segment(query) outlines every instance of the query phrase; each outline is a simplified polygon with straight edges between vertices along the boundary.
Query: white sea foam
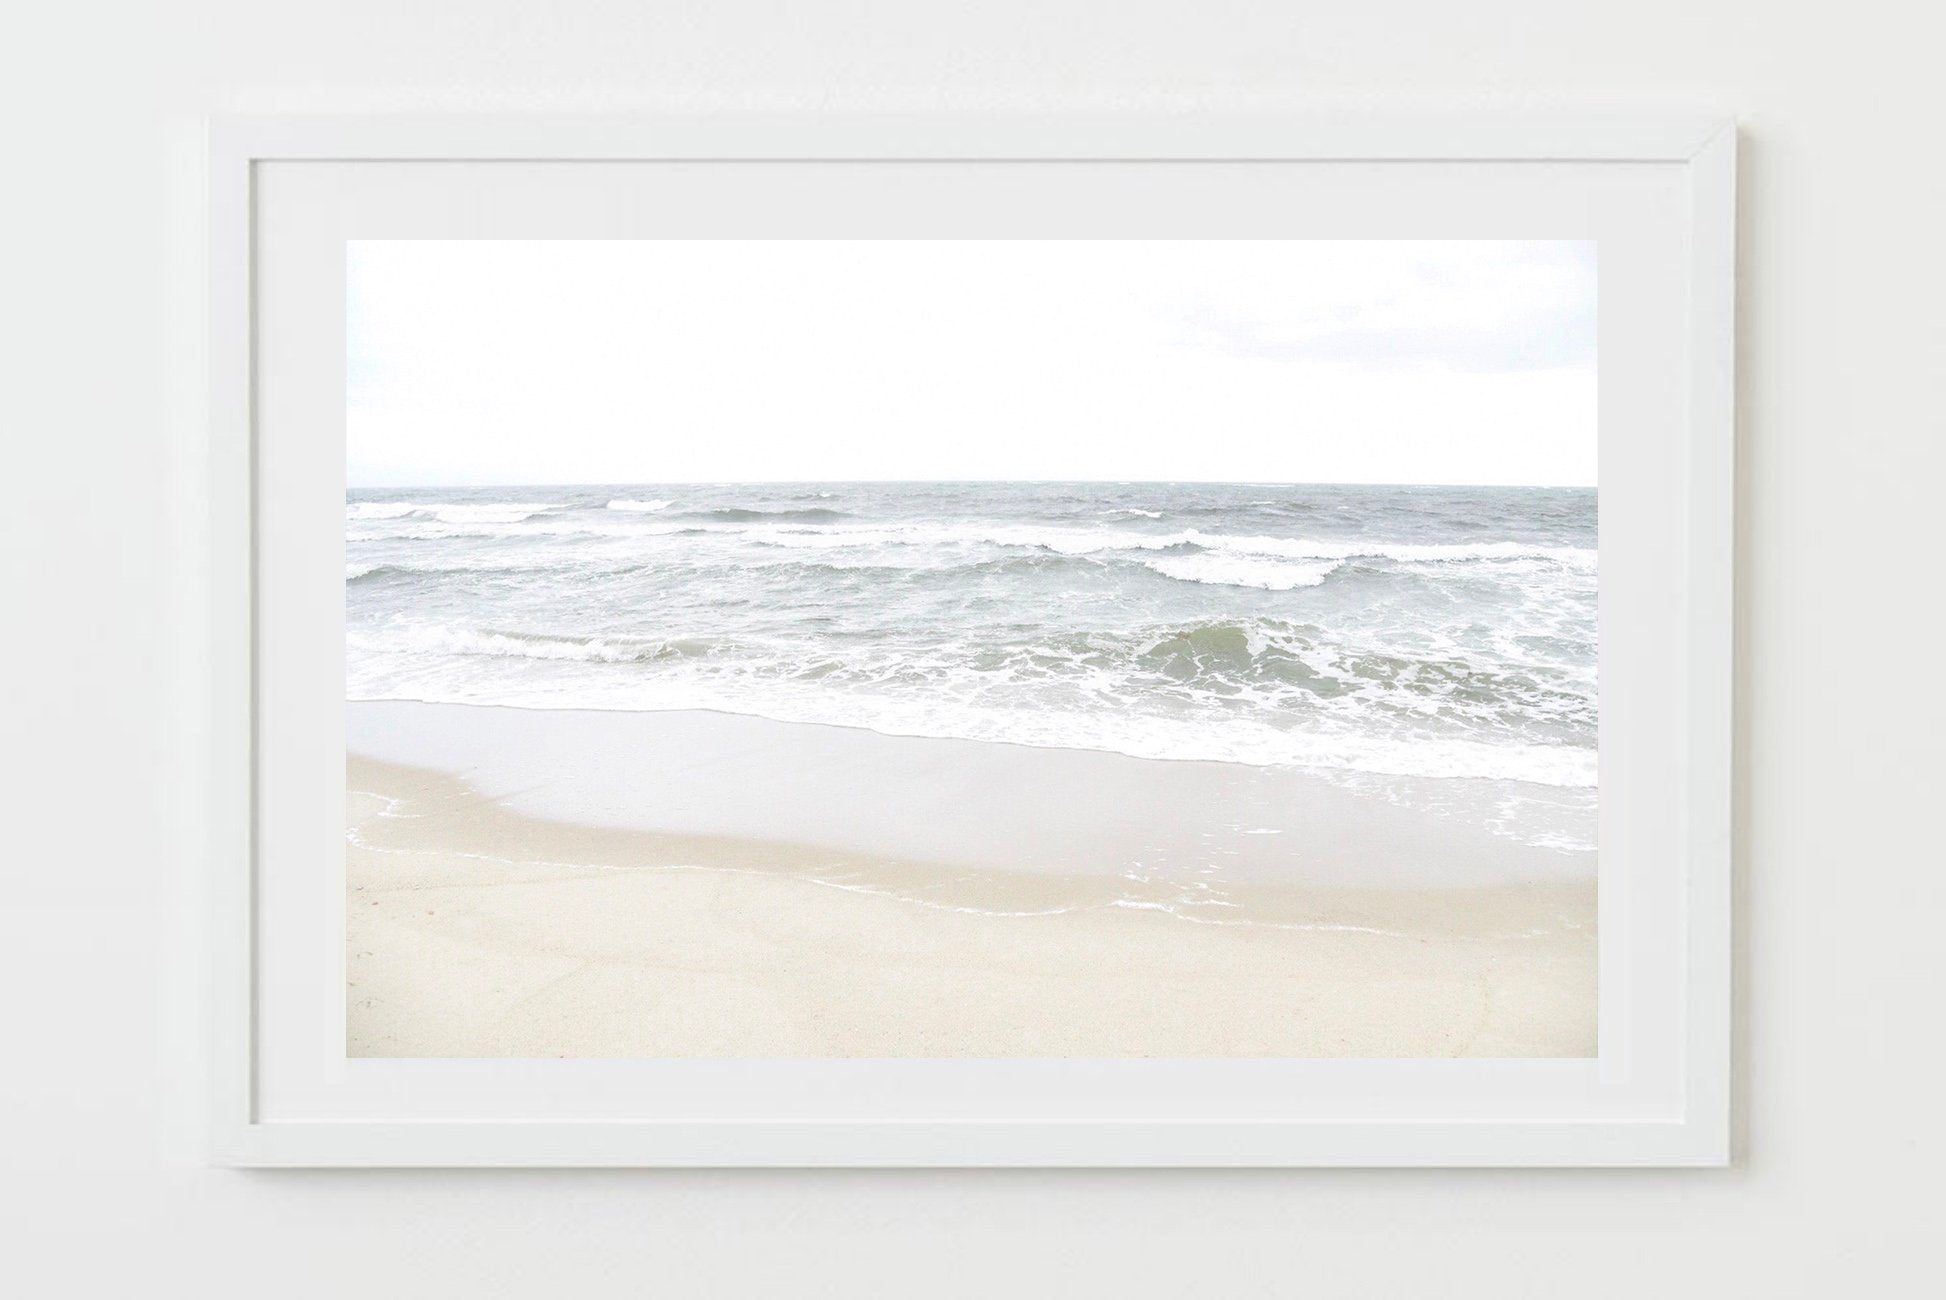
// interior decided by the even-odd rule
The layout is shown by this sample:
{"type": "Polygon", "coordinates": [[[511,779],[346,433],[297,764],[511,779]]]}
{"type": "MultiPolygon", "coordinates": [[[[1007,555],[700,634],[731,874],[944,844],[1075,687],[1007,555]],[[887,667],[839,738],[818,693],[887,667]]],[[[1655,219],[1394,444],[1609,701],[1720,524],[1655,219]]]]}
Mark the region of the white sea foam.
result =
{"type": "Polygon", "coordinates": [[[1514,543],[1425,544],[1385,541],[1342,541],[1245,535],[1211,534],[1192,529],[1182,534],[1182,541],[1222,551],[1300,559],[1345,560],[1367,558],[1414,564],[1477,561],[1540,560],[1576,567],[1594,568],[1597,554],[1593,549],[1526,545],[1514,543]]]}
{"type": "Polygon", "coordinates": [[[1143,561],[1149,568],[1173,579],[1206,584],[1235,586],[1273,591],[1284,591],[1320,585],[1339,566],[1338,562],[1300,563],[1257,559],[1245,556],[1217,554],[1157,557],[1143,561]]]}
{"type": "Polygon", "coordinates": [[[427,508],[427,513],[440,522],[451,524],[482,523],[489,524],[517,522],[554,511],[560,507],[544,503],[483,503],[442,505],[427,508]]]}
{"type": "Polygon", "coordinates": [[[602,537],[619,538],[664,536],[686,531],[682,525],[585,521],[572,519],[529,516],[512,520],[470,519],[450,520],[406,518],[348,527],[346,537],[348,543],[393,540],[418,541],[536,537],[602,537]]]}
{"type": "Polygon", "coordinates": [[[349,682],[351,698],[398,698],[396,679],[377,654],[435,654],[482,657],[483,672],[424,679],[410,697],[445,702],[561,707],[560,682],[521,670],[509,660],[567,660],[593,664],[637,664],[652,660],[673,661],[671,670],[652,677],[598,678],[576,684],[575,707],[650,711],[696,709],[760,715],[782,721],[860,727],[888,734],[995,741],[1056,748],[1102,750],[1141,758],[1228,762],[1257,766],[1299,766],[1356,773],[1417,777],[1504,780],[1587,789],[1596,785],[1595,753],[1576,746],[1500,743],[1323,729],[1301,732],[1240,716],[1215,727],[1198,718],[1161,717],[1127,708],[1120,711],[1028,710],[981,703],[995,684],[968,673],[936,678],[932,694],[904,696],[847,692],[810,680],[692,671],[705,655],[665,645],[527,637],[441,628],[377,638],[352,635],[349,646],[364,658],[349,682]]]}
{"type": "Polygon", "coordinates": [[[869,546],[996,546],[1047,550],[1069,555],[1087,555],[1118,551],[1155,551],[1190,547],[1233,554],[1299,560],[1342,560],[1366,558],[1413,564],[1482,561],[1536,560],[1592,570],[1597,556],[1593,549],[1494,543],[1432,545],[1384,541],[1346,541],[1212,533],[1194,529],[1168,533],[1144,533],[1112,528],[907,524],[898,525],[843,524],[824,526],[765,525],[728,530],[767,545],[818,549],[869,546]]]}
{"type": "Polygon", "coordinates": [[[410,502],[359,502],[347,504],[346,515],[348,520],[394,519],[409,515],[420,508],[415,504],[410,502]]]}
{"type": "MultiPolygon", "coordinates": [[[[570,518],[545,518],[560,507],[518,504],[418,506],[407,503],[361,503],[348,507],[348,518],[371,526],[348,530],[348,540],[421,539],[474,536],[664,536],[678,532],[778,548],[825,550],[908,547],[993,547],[1046,551],[1073,556],[1189,549],[1265,559],[1338,562],[1361,558],[1404,564],[1442,564],[1474,561],[1546,563],[1593,572],[1598,554],[1592,549],[1512,543],[1424,544],[1393,541],[1354,541],[1214,533],[1193,529],[1161,534],[1106,527],[907,523],[836,523],[698,522],[686,525],[622,524],[570,518]]],[[[673,503],[664,501],[630,502],[618,500],[607,504],[616,513],[656,513],[673,503]]]]}
{"type": "Polygon", "coordinates": [[[420,516],[448,524],[480,524],[484,525],[514,523],[561,509],[558,505],[546,503],[419,503],[409,502],[365,502],[347,503],[347,521],[372,521],[397,520],[420,516]]]}
{"type": "MultiPolygon", "coordinates": [[[[447,575],[554,575],[556,579],[565,575],[586,578],[608,573],[625,572],[640,566],[624,562],[605,564],[593,557],[557,553],[537,554],[532,552],[498,558],[486,556],[451,559],[416,559],[411,561],[346,563],[346,578],[348,582],[376,575],[394,575],[404,577],[437,577],[447,575]]],[[[388,540],[399,540],[396,535],[388,535],[388,540]]]]}
{"type": "Polygon", "coordinates": [[[695,652],[701,648],[694,643],[649,641],[620,638],[574,638],[506,633],[439,626],[411,626],[383,635],[349,632],[346,640],[350,649],[368,653],[477,656],[598,663],[634,663],[695,652]]]}

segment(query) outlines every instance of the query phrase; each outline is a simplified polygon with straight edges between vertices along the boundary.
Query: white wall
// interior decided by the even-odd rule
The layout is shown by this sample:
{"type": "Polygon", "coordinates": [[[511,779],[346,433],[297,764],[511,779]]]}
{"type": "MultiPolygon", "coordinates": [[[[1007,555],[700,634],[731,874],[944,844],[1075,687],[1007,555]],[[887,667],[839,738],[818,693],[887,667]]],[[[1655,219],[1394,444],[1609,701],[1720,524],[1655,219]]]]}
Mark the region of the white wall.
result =
{"type": "Polygon", "coordinates": [[[5,886],[0,921],[4,1037],[0,1268],[21,1294],[986,1294],[1239,1294],[1561,1296],[1910,1294],[1937,1262],[1919,1246],[1938,1209],[1942,853],[1930,819],[1945,770],[1938,484],[1946,467],[1946,260],[1939,19],[1917,4],[1779,5],[1753,0],[1342,0],[1338,3],[998,0],[269,2],[99,3],[14,5],[0,24],[0,436],[5,438],[5,886]],[[197,669],[192,520],[179,509],[200,386],[197,120],[213,109],[1174,106],[1710,110],[1746,123],[1740,561],[1741,1164],[1719,1173],[240,1173],[201,1165],[200,930],[194,818],[174,766],[190,721],[172,701],[197,669]]]}

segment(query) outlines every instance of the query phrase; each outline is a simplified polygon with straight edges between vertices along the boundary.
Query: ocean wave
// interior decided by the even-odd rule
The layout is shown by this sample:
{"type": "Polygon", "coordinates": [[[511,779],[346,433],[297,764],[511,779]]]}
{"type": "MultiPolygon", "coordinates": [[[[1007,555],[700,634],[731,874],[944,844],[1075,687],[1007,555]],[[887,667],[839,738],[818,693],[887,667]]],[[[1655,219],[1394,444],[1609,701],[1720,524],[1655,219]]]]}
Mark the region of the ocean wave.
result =
{"type": "MultiPolygon", "coordinates": [[[[1261,560],[1332,562],[1361,559],[1404,565],[1487,563],[1529,566],[1540,563],[1593,574],[1599,553],[1590,548],[1499,542],[1433,544],[1383,540],[1349,540],[1216,533],[1194,528],[1168,532],[1143,532],[1108,526],[834,522],[848,519],[844,512],[824,507],[771,510],[732,508],[678,513],[684,524],[610,521],[557,516],[562,507],[540,505],[410,506],[402,513],[382,513],[408,503],[374,504],[347,531],[347,541],[543,536],[652,537],[688,532],[774,548],[828,550],[871,548],[1003,548],[1045,551],[1073,556],[1126,552],[1213,552],[1261,560]]],[[[637,510],[610,504],[618,515],[651,513],[648,502],[637,510]]],[[[1166,574],[1192,581],[1212,581],[1206,577],[1184,577],[1184,572],[1166,574]]],[[[1252,580],[1228,585],[1263,586],[1252,580]]],[[[1290,586],[1316,585],[1301,579],[1290,586]]]]}
{"type": "MultiPolygon", "coordinates": [[[[346,564],[347,582],[387,577],[552,572],[605,576],[655,567],[667,573],[701,574],[727,568],[747,574],[769,570],[799,571],[806,575],[879,572],[924,575],[940,580],[984,574],[1001,576],[1071,565],[1099,566],[1116,558],[1113,552],[1053,552],[1037,549],[970,552],[909,547],[881,547],[858,551],[842,548],[810,550],[779,547],[774,554],[749,559],[702,555],[658,558],[656,565],[603,563],[564,556],[547,563],[531,555],[499,561],[485,559],[433,562],[346,564]]],[[[1140,556],[1139,563],[1160,576],[1184,582],[1283,592],[1318,585],[1341,566],[1339,561],[1306,562],[1201,552],[1179,555],[1140,556]]],[[[527,535],[635,537],[708,533],[708,529],[617,529],[600,532],[566,526],[538,529],[527,535]]],[[[455,536],[447,529],[386,532],[386,539],[455,536]]]]}
{"type": "MultiPolygon", "coordinates": [[[[664,678],[638,681],[607,694],[582,692],[575,706],[649,712],[703,710],[759,716],[785,722],[857,727],[888,734],[1101,751],[1154,760],[1223,762],[1260,767],[1301,767],[1355,779],[1390,777],[1508,781],[1573,790],[1592,790],[1597,784],[1597,755],[1591,747],[1374,734],[1331,730],[1297,731],[1241,718],[1214,725],[1201,720],[1164,718],[1128,711],[1109,713],[1056,709],[1022,710],[942,697],[860,696],[820,689],[821,678],[810,677],[757,683],[742,679],[664,678]]],[[[353,678],[349,697],[561,708],[559,693],[537,679],[532,689],[497,681],[490,688],[454,681],[403,690],[377,677],[364,681],[353,678]]]]}
{"type": "Polygon", "coordinates": [[[508,521],[470,520],[457,521],[423,520],[412,517],[374,521],[361,526],[347,526],[346,542],[419,541],[455,539],[493,539],[531,537],[576,537],[647,538],[703,530],[676,524],[605,522],[549,516],[508,521]]]}
{"type": "Polygon", "coordinates": [[[347,521],[379,521],[423,517],[445,524],[500,524],[515,523],[562,509],[559,505],[547,503],[471,503],[360,502],[346,504],[347,521]]]}
{"type": "Polygon", "coordinates": [[[1143,534],[1101,527],[959,524],[887,524],[853,523],[821,527],[759,526],[739,530],[738,535],[756,544],[797,549],[839,549],[869,547],[995,547],[1044,550],[1064,555],[1089,555],[1112,551],[1157,550],[1185,545],[1185,534],[1143,534]]]}
{"type": "Polygon", "coordinates": [[[810,507],[773,509],[726,507],[698,511],[684,512],[686,517],[721,523],[758,523],[774,521],[805,521],[841,519],[847,517],[846,512],[826,507],[810,507]]]}
{"type": "Polygon", "coordinates": [[[1336,561],[1305,563],[1258,559],[1246,556],[1205,553],[1149,559],[1142,562],[1150,569],[1168,578],[1196,583],[1281,591],[1320,585],[1340,564],[1336,561]]]}
{"type": "Polygon", "coordinates": [[[1431,564],[1488,561],[1540,560],[1591,571],[1596,565],[1598,552],[1590,549],[1505,542],[1440,544],[1424,544],[1383,541],[1342,541],[1250,535],[1211,534],[1192,529],[1181,535],[1186,542],[1209,549],[1296,559],[1323,560],[1375,559],[1411,564],[1431,564]]]}
{"type": "Polygon", "coordinates": [[[476,523],[489,524],[518,522],[555,511],[562,507],[545,503],[484,503],[478,504],[444,505],[429,508],[426,512],[434,519],[442,523],[455,524],[476,523]]]}
{"type": "Polygon", "coordinates": [[[581,638],[454,627],[424,625],[401,628],[388,635],[352,632],[347,635],[348,648],[367,653],[394,653],[474,656],[619,664],[699,657],[715,652],[709,642],[692,639],[656,640],[616,637],[581,638]]]}
{"type": "Polygon", "coordinates": [[[971,577],[1002,576],[1054,571],[1069,565],[1099,566],[1100,562],[1088,557],[1041,553],[970,554],[894,548],[857,553],[785,551],[752,559],[741,558],[706,567],[750,573],[777,571],[795,576],[883,574],[897,575],[917,581],[950,582],[971,577]]]}
{"type": "Polygon", "coordinates": [[[1540,560],[1571,567],[1593,569],[1597,553],[1591,549],[1511,543],[1434,544],[1382,541],[1351,541],[1210,533],[1196,529],[1165,533],[1148,533],[1101,527],[922,524],[894,525],[853,524],[828,527],[752,528],[741,534],[753,541],[774,546],[804,548],[836,548],[874,546],[996,546],[1047,550],[1070,556],[1118,551],[1157,551],[1189,548],[1274,559],[1330,561],[1365,558],[1411,564],[1522,560],[1540,560]]]}
{"type": "MultiPolygon", "coordinates": [[[[354,697],[625,710],[700,708],[909,734],[1314,769],[1334,780],[1473,777],[1555,786],[1520,796],[1591,802],[1598,709],[1593,497],[1556,519],[1501,493],[1425,507],[1416,494],[1363,489],[1251,504],[1277,488],[1184,489],[1169,497],[1043,486],[859,485],[835,495],[806,484],[683,486],[666,502],[649,485],[596,488],[406,489],[346,506],[347,689],[354,697]]],[[[1458,783],[1439,796],[1463,804],[1487,796],[1458,783]]]]}
{"type": "Polygon", "coordinates": [[[1246,619],[1123,632],[1076,631],[1065,636],[949,648],[930,644],[855,646],[817,637],[739,642],[545,634],[440,624],[383,626],[350,633],[352,686],[367,696],[564,706],[564,680],[524,661],[573,661],[616,670],[572,679],[573,706],[637,710],[704,708],[921,735],[1110,750],[1146,757],[1310,766],[1402,775],[1507,779],[1573,787],[1594,785],[1593,702],[1585,684],[1560,671],[1455,658],[1399,656],[1322,640],[1320,630],[1282,620],[1246,619]]]}
{"type": "Polygon", "coordinates": [[[347,520],[370,520],[399,518],[411,514],[422,508],[413,502],[361,502],[347,504],[346,511],[347,520]]]}
{"type": "Polygon", "coordinates": [[[441,577],[468,575],[571,575],[576,579],[607,577],[642,571],[646,566],[632,563],[594,564],[570,558],[550,564],[532,556],[496,560],[483,558],[452,561],[375,562],[346,564],[346,583],[392,578],[441,577]]]}

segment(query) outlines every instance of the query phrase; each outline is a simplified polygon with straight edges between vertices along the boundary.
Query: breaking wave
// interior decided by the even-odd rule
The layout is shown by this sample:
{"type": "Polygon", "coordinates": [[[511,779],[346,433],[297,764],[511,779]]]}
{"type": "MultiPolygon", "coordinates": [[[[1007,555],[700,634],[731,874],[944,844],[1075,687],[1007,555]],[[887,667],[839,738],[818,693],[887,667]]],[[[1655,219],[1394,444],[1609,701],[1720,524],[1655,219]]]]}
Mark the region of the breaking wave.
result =
{"type": "Polygon", "coordinates": [[[441,626],[407,627],[390,636],[348,633],[348,647],[358,652],[377,653],[441,654],[618,664],[693,657],[711,653],[709,643],[698,640],[651,641],[628,638],[577,638],[501,631],[483,631],[441,626]]]}
{"type": "Polygon", "coordinates": [[[1302,563],[1265,560],[1242,556],[1215,554],[1196,554],[1146,560],[1147,567],[1164,576],[1181,581],[1279,591],[1319,585],[1339,566],[1338,562],[1302,563]]]}
{"type": "Polygon", "coordinates": [[[614,710],[703,708],[909,734],[1115,751],[1137,756],[1313,767],[1347,780],[1368,776],[1521,781],[1583,793],[1594,788],[1597,720],[1595,499],[1593,492],[1504,489],[1279,488],[1189,484],[687,484],[657,489],[630,486],[362,493],[347,503],[345,574],[349,695],[614,710]]]}
{"type": "Polygon", "coordinates": [[[484,525],[514,523],[563,508],[545,503],[466,503],[432,504],[409,502],[362,502],[347,504],[347,521],[393,520],[417,517],[455,525],[475,524],[484,525]]]}

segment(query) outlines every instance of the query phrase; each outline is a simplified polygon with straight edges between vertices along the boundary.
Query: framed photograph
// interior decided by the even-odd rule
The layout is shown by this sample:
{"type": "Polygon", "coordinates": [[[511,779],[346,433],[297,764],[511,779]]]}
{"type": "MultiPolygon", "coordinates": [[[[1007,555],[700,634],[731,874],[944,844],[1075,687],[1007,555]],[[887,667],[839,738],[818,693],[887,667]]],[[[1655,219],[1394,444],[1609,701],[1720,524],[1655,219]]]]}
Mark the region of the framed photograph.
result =
{"type": "Polygon", "coordinates": [[[212,794],[218,1159],[248,1165],[1710,1165],[1728,1160],[1734,126],[1724,121],[888,119],[238,119],[211,133],[212,794]]]}

